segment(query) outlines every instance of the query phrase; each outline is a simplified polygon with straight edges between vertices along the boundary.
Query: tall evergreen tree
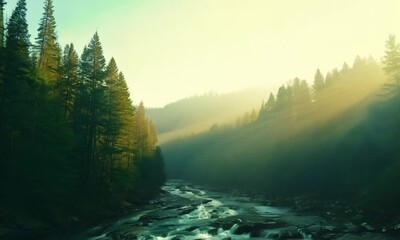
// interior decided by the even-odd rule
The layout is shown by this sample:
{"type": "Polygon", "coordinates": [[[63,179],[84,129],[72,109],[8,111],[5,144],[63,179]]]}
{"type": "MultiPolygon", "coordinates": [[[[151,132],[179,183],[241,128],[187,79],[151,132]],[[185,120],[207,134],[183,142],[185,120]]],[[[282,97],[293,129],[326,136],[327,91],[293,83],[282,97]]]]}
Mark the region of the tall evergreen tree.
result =
{"type": "Polygon", "coordinates": [[[317,69],[317,70],[314,77],[314,86],[313,84],[314,91],[318,91],[322,90],[325,86],[325,83],[324,78],[319,69],[317,69]]]}
{"type": "Polygon", "coordinates": [[[266,104],[266,109],[267,111],[271,111],[275,108],[276,102],[274,94],[271,92],[269,96],[268,100],[266,104]]]}
{"type": "Polygon", "coordinates": [[[299,98],[301,94],[301,86],[300,88],[301,81],[300,79],[296,77],[293,81],[292,84],[292,96],[293,94],[292,98],[294,105],[299,104],[299,98]]]}
{"type": "Polygon", "coordinates": [[[394,35],[390,35],[388,41],[387,39],[386,45],[385,54],[383,58],[384,67],[384,71],[391,81],[399,85],[400,81],[400,46],[396,41],[396,39],[394,35]]]}
{"type": "Polygon", "coordinates": [[[3,92],[3,84],[4,66],[4,37],[5,32],[4,21],[4,5],[7,4],[3,1],[5,0],[0,0],[0,125],[2,116],[1,115],[3,92]]]}
{"type": "Polygon", "coordinates": [[[102,163],[101,174],[104,179],[106,184],[111,184],[112,182],[113,169],[117,168],[117,156],[120,152],[118,146],[116,145],[116,141],[122,127],[122,124],[120,120],[120,114],[117,103],[118,92],[117,89],[117,84],[119,71],[116,63],[113,57],[107,66],[106,71],[106,81],[105,102],[104,109],[105,113],[104,120],[101,124],[103,125],[101,129],[102,129],[101,134],[103,138],[99,147],[101,148],[101,161],[102,163]]]}
{"type": "Polygon", "coordinates": [[[341,71],[342,74],[348,74],[350,70],[350,69],[349,65],[345,62],[344,61],[341,71]]]}
{"type": "Polygon", "coordinates": [[[56,23],[54,15],[54,9],[52,0],[44,0],[44,5],[45,3],[43,15],[40,21],[38,31],[38,36],[36,39],[36,47],[39,55],[38,64],[39,73],[48,81],[53,82],[57,80],[57,76],[59,63],[59,47],[57,43],[56,27],[56,23]]]}
{"type": "Polygon", "coordinates": [[[143,102],[141,102],[137,108],[135,114],[135,154],[139,160],[140,161],[143,157],[145,155],[148,153],[148,127],[147,120],[145,114],[145,110],[143,102]]]}
{"type": "MultiPolygon", "coordinates": [[[[152,151],[155,151],[157,146],[158,146],[158,142],[157,131],[155,127],[155,126],[152,121],[149,121],[148,123],[148,127],[149,145],[151,146],[149,146],[152,151]]],[[[254,109],[253,111],[256,116],[254,109]]]]}
{"type": "Polygon", "coordinates": [[[334,80],[335,80],[333,77],[331,72],[328,72],[325,77],[325,83],[326,87],[330,87],[334,84],[334,80]]]}
{"type": "Polygon", "coordinates": [[[302,80],[300,84],[299,99],[300,102],[303,106],[303,104],[307,104],[311,103],[312,98],[311,97],[310,89],[307,82],[304,80],[302,80]]]}
{"type": "Polygon", "coordinates": [[[4,7],[6,3],[5,0],[0,0],[0,48],[3,48],[4,46],[5,29],[4,18],[4,7]]]}
{"type": "Polygon", "coordinates": [[[134,117],[134,108],[131,101],[130,96],[129,90],[124,76],[122,72],[119,72],[117,81],[116,85],[117,93],[117,97],[116,102],[118,109],[120,121],[122,125],[117,140],[116,144],[121,150],[123,154],[120,154],[121,164],[129,169],[132,165],[131,163],[133,154],[134,140],[134,128],[135,124],[134,117]]]}
{"type": "Polygon", "coordinates": [[[67,122],[72,122],[72,114],[74,103],[76,99],[77,90],[78,84],[78,73],[79,57],[72,43],[65,47],[63,56],[61,60],[60,72],[59,73],[59,78],[57,82],[57,92],[61,99],[62,103],[62,107],[63,115],[67,122]]]}
{"type": "Polygon", "coordinates": [[[78,88],[78,97],[75,112],[75,127],[78,127],[80,132],[84,134],[84,158],[85,166],[84,170],[85,184],[93,184],[99,173],[98,157],[98,143],[101,138],[100,133],[101,121],[104,116],[105,87],[106,75],[106,63],[103,52],[98,33],[96,32],[89,44],[84,50],[82,54],[79,69],[80,77],[81,79],[78,88]]]}
{"type": "Polygon", "coordinates": [[[106,114],[104,124],[103,132],[102,150],[103,156],[102,163],[103,165],[102,172],[109,184],[113,184],[122,170],[131,170],[131,164],[133,152],[133,114],[133,109],[131,101],[129,97],[129,92],[123,74],[119,70],[113,57],[107,66],[106,89],[106,99],[105,108],[106,114]]]}
{"type": "Polygon", "coordinates": [[[19,140],[20,132],[23,129],[27,129],[27,125],[31,124],[31,117],[35,114],[31,112],[34,107],[32,105],[34,98],[32,89],[35,84],[32,74],[31,64],[29,54],[30,43],[29,39],[28,26],[26,19],[26,0],[19,0],[9,20],[7,30],[5,56],[4,70],[3,103],[4,123],[7,127],[8,131],[7,135],[9,138],[8,146],[13,149],[19,140]]]}
{"type": "Polygon", "coordinates": [[[316,73],[315,73],[313,86],[314,100],[319,101],[321,98],[321,90],[323,90],[325,88],[326,84],[325,85],[325,80],[319,69],[317,69],[316,73]]]}
{"type": "MultiPolygon", "coordinates": [[[[4,82],[4,57],[5,59],[4,50],[4,36],[5,32],[4,23],[4,14],[3,16],[5,2],[3,1],[5,0],[0,0],[0,136],[4,136],[0,137],[0,150],[4,154],[5,152],[3,147],[1,147],[7,144],[3,141],[6,139],[3,137],[7,135],[6,130],[4,126],[5,125],[3,100],[4,94],[3,88],[4,82]]],[[[0,157],[0,191],[2,190],[2,182],[4,182],[3,178],[1,176],[4,176],[3,170],[5,170],[3,161],[3,157],[0,157]]],[[[0,197],[1,199],[1,195],[0,193],[0,197]]]]}
{"type": "Polygon", "coordinates": [[[291,90],[290,86],[285,87],[285,85],[282,85],[278,90],[278,91],[276,99],[276,108],[279,112],[280,111],[289,107],[291,103],[291,90]]]}

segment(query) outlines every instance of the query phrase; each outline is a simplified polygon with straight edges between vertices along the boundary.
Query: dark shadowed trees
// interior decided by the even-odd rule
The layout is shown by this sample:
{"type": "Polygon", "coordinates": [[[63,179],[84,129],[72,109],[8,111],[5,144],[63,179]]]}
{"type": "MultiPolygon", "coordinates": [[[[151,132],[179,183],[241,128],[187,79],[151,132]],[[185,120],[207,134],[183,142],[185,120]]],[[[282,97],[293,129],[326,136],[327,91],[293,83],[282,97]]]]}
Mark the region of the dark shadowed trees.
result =
{"type": "Polygon", "coordinates": [[[61,103],[61,107],[64,117],[67,122],[72,122],[72,114],[75,101],[77,96],[78,80],[78,74],[79,58],[73,44],[70,44],[65,46],[64,52],[61,61],[60,69],[59,74],[59,78],[57,81],[56,86],[57,92],[60,98],[61,103]]]}
{"type": "Polygon", "coordinates": [[[3,117],[5,130],[6,148],[10,151],[18,151],[17,148],[23,146],[22,142],[27,141],[21,136],[22,132],[32,131],[31,127],[34,105],[31,104],[34,102],[35,81],[33,77],[33,71],[29,56],[30,44],[28,29],[28,25],[26,21],[26,0],[19,0],[13,12],[8,23],[6,41],[4,69],[3,96],[3,117]]]}
{"type": "MultiPolygon", "coordinates": [[[[165,181],[164,167],[161,152],[158,148],[156,128],[145,117],[143,104],[139,107],[138,116],[132,103],[125,78],[113,58],[106,64],[99,36],[96,32],[80,57],[72,44],[67,45],[62,55],[57,42],[56,27],[52,0],[46,0],[43,15],[40,21],[35,47],[31,45],[26,18],[26,0],[19,0],[8,22],[4,44],[0,41],[0,153],[0,223],[15,225],[13,221],[23,225],[26,219],[33,223],[62,224],[69,224],[67,218],[72,214],[79,217],[100,216],[110,209],[120,207],[122,201],[131,200],[135,202],[154,196],[165,181]],[[135,155],[139,145],[142,155],[135,155]],[[135,124],[140,118],[139,127],[135,124]]],[[[3,9],[5,2],[0,0],[0,38],[4,35],[3,9]]]]}
{"type": "Polygon", "coordinates": [[[5,0],[0,0],[0,48],[3,48],[4,46],[5,29],[4,18],[4,7],[6,3],[5,0]]]}

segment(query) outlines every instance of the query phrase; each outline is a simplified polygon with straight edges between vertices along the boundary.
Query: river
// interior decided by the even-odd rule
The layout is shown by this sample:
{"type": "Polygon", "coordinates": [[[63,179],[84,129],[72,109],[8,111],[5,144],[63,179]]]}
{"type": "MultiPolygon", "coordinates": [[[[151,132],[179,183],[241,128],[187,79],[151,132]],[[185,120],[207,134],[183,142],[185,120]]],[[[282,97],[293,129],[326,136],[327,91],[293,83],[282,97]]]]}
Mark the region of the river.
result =
{"type": "Polygon", "coordinates": [[[161,240],[168,240],[223,239],[313,239],[333,239],[346,240],[369,239],[375,240],[386,239],[397,239],[392,236],[372,227],[365,222],[358,225],[349,222],[333,222],[323,217],[310,214],[300,213],[293,209],[285,207],[274,207],[267,204],[263,199],[242,193],[207,189],[203,187],[176,180],[171,180],[163,187],[164,193],[158,198],[149,204],[143,209],[123,218],[103,224],[74,235],[66,237],[56,237],[50,239],[75,240],[131,240],[135,239],[144,240],[150,239],[161,240]]]}

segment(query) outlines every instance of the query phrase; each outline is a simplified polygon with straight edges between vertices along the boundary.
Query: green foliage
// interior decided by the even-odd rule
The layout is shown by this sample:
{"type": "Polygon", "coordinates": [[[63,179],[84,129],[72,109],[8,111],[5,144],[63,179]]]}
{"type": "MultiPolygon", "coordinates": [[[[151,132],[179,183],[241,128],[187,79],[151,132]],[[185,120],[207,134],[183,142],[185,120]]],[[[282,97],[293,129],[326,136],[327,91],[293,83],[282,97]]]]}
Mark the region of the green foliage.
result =
{"type": "Polygon", "coordinates": [[[273,93],[270,93],[268,100],[265,107],[266,107],[266,110],[269,111],[273,109],[275,107],[276,101],[274,96],[273,93]]]}
{"type": "Polygon", "coordinates": [[[59,97],[62,102],[61,104],[64,118],[68,122],[72,122],[72,116],[74,104],[77,97],[78,79],[78,66],[79,60],[78,55],[74,48],[74,44],[70,44],[65,47],[63,56],[61,60],[60,72],[59,73],[59,78],[56,84],[57,93],[59,97]]]}
{"type": "Polygon", "coordinates": [[[4,46],[5,29],[4,18],[4,7],[6,3],[4,0],[0,0],[0,48],[3,48],[4,46]]]}
{"type": "MultiPolygon", "coordinates": [[[[79,58],[73,44],[67,45],[62,55],[57,41],[52,0],[45,0],[45,10],[38,29],[37,48],[31,49],[26,18],[26,0],[19,0],[8,23],[5,47],[0,46],[0,153],[0,222],[12,225],[17,223],[23,226],[27,220],[38,223],[46,222],[51,225],[66,224],[68,216],[87,217],[91,215],[95,217],[120,206],[124,200],[144,200],[154,196],[165,181],[163,159],[157,143],[157,133],[153,124],[148,121],[144,112],[144,104],[140,105],[137,112],[132,104],[124,75],[119,71],[114,58],[106,65],[99,36],[96,32],[92,39],[79,58]]],[[[5,3],[0,0],[0,10],[5,3]]]]}
{"type": "Polygon", "coordinates": [[[44,10],[43,15],[40,21],[38,31],[38,36],[36,39],[36,50],[39,56],[38,63],[38,70],[42,77],[52,83],[56,81],[58,77],[59,58],[60,52],[57,42],[56,28],[56,24],[54,15],[53,2],[52,0],[44,0],[44,10]]]}
{"type": "Polygon", "coordinates": [[[20,138],[21,132],[28,130],[32,131],[32,125],[34,105],[36,86],[35,80],[33,77],[34,72],[32,68],[29,56],[29,46],[30,46],[28,30],[28,26],[26,22],[26,1],[20,0],[17,5],[10,18],[8,25],[4,62],[3,77],[4,77],[3,88],[3,94],[2,99],[4,142],[10,148],[5,151],[13,149],[18,145],[22,145],[26,141],[20,138]]]}
{"type": "MultiPolygon", "coordinates": [[[[105,99],[106,89],[105,85],[106,75],[106,61],[104,57],[102,48],[98,34],[96,32],[89,44],[82,54],[79,68],[80,70],[81,85],[78,89],[77,102],[82,103],[78,106],[76,106],[78,114],[73,117],[80,119],[79,123],[74,126],[82,130],[80,139],[84,139],[81,152],[83,152],[83,161],[85,164],[83,171],[83,184],[91,189],[95,186],[98,187],[98,182],[102,180],[101,173],[102,164],[99,159],[100,155],[98,147],[101,136],[102,121],[106,113],[104,108],[105,104],[105,99]]],[[[78,120],[75,121],[76,124],[78,120]]]]}
{"type": "Polygon", "coordinates": [[[389,38],[386,43],[386,47],[385,54],[383,58],[383,63],[385,64],[384,68],[385,72],[388,76],[395,84],[399,84],[400,80],[400,46],[396,41],[396,39],[394,35],[390,35],[389,38]]]}
{"type": "Polygon", "coordinates": [[[314,81],[314,86],[313,84],[314,91],[318,92],[318,91],[322,90],[325,86],[325,82],[324,78],[319,69],[318,68],[315,74],[314,81]]]}

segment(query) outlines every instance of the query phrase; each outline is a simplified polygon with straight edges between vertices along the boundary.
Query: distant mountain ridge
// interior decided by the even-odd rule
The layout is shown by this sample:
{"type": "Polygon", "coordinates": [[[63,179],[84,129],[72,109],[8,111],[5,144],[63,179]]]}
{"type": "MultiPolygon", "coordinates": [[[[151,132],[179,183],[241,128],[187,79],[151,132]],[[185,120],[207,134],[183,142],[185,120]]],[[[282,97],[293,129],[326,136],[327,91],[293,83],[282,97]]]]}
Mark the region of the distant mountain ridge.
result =
{"type": "Polygon", "coordinates": [[[146,109],[146,113],[149,118],[155,125],[158,131],[161,143],[181,137],[209,130],[213,124],[228,124],[233,123],[245,113],[254,110],[259,111],[263,100],[269,92],[267,88],[252,88],[247,90],[223,94],[209,93],[198,96],[189,97],[166,105],[162,108],[150,108],[146,109]]]}

